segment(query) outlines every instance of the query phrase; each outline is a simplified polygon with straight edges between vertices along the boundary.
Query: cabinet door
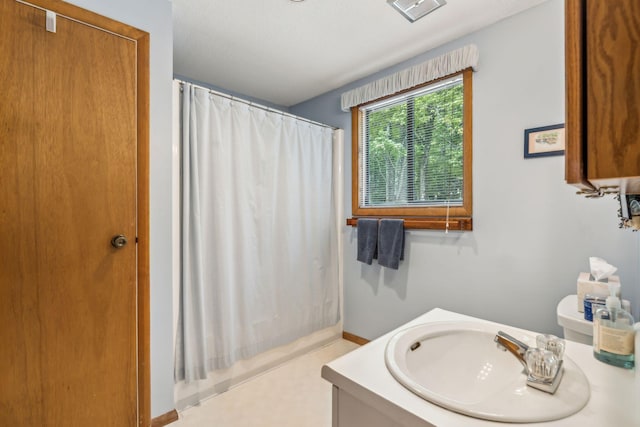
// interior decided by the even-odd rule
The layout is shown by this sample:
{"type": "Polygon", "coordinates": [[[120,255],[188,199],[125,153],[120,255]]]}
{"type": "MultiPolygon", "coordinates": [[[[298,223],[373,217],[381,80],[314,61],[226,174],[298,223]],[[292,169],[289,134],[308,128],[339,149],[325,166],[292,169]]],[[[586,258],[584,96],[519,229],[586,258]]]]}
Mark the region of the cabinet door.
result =
{"type": "Polygon", "coordinates": [[[587,179],[587,169],[586,148],[583,144],[586,138],[584,133],[585,113],[585,76],[583,70],[583,66],[585,58],[584,45],[584,0],[565,0],[565,70],[566,76],[565,89],[566,97],[565,102],[566,114],[565,123],[566,137],[565,160],[565,179],[567,183],[586,191],[594,189],[587,179]]]}
{"type": "Polygon", "coordinates": [[[633,0],[598,1],[594,0],[566,0],[566,33],[567,119],[567,159],[566,178],[568,183],[585,188],[591,185],[597,188],[611,186],[617,187],[628,193],[640,193],[640,2],[633,0]]]}
{"type": "Polygon", "coordinates": [[[637,186],[640,177],[640,2],[633,0],[600,1],[589,0],[586,7],[587,27],[587,104],[588,178],[602,185],[615,185],[618,178],[636,177],[625,183],[637,186]]]}

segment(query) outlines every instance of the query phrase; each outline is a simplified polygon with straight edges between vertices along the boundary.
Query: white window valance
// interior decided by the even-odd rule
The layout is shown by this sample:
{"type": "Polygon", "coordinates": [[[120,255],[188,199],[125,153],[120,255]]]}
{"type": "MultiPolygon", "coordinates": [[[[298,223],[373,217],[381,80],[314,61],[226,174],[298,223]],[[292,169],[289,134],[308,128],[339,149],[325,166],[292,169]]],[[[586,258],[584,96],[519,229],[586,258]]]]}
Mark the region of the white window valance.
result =
{"type": "Polygon", "coordinates": [[[476,70],[479,57],[477,45],[468,45],[393,74],[352,90],[346,92],[341,95],[341,109],[347,113],[351,107],[355,106],[414,87],[421,84],[452,74],[470,67],[476,70]]]}

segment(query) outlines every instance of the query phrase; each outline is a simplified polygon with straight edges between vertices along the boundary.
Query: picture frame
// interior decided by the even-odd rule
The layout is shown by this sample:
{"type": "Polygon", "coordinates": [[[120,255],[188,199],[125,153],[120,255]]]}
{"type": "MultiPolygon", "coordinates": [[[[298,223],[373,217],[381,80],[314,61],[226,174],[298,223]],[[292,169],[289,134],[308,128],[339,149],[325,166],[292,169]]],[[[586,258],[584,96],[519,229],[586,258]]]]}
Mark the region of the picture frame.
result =
{"type": "Polygon", "coordinates": [[[617,197],[621,206],[618,212],[618,215],[620,219],[620,223],[619,228],[624,228],[631,229],[634,231],[640,230],[640,194],[626,195],[622,194],[617,197]]]}
{"type": "Polygon", "coordinates": [[[524,130],[524,159],[531,158],[553,156],[564,155],[565,149],[565,134],[564,123],[528,129],[524,130]]]}

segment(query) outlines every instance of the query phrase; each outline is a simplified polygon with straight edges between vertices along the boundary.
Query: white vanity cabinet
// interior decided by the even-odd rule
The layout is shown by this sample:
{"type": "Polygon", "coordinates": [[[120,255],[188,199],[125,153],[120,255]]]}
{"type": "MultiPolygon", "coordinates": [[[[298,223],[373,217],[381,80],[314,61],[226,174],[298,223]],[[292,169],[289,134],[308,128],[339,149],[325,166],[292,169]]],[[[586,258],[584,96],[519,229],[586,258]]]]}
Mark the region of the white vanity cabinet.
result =
{"type": "MultiPolygon", "coordinates": [[[[450,411],[422,399],[405,388],[392,377],[385,365],[385,348],[390,338],[400,330],[423,323],[443,321],[462,321],[485,322],[479,319],[439,309],[434,309],[403,326],[323,366],[322,377],[333,384],[333,427],[372,427],[485,426],[504,427],[505,423],[477,419],[450,411]]],[[[576,414],[559,420],[535,424],[536,426],[581,427],[587,425],[640,426],[640,373],[607,365],[596,360],[593,356],[591,347],[583,344],[567,341],[565,355],[578,365],[585,374],[591,386],[591,396],[586,406],[576,414]]],[[[511,327],[494,323],[496,330],[511,327]]],[[[522,331],[535,336],[536,332],[522,331]]]]}
{"type": "Polygon", "coordinates": [[[361,426],[374,427],[403,427],[407,426],[424,427],[434,426],[399,407],[390,407],[388,402],[379,402],[381,406],[373,406],[360,400],[345,390],[333,385],[332,422],[333,427],[361,426]]]}

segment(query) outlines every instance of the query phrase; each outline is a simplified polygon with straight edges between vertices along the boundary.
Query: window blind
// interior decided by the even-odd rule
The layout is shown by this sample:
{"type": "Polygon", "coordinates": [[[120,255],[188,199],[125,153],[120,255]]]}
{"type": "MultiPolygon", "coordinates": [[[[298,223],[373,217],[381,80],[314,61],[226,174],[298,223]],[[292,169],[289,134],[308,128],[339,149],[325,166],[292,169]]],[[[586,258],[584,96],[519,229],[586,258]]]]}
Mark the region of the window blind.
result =
{"type": "Polygon", "coordinates": [[[463,204],[463,103],[463,85],[462,74],[402,95],[360,107],[361,123],[359,174],[361,192],[359,198],[360,207],[406,207],[459,206],[463,204]]]}

